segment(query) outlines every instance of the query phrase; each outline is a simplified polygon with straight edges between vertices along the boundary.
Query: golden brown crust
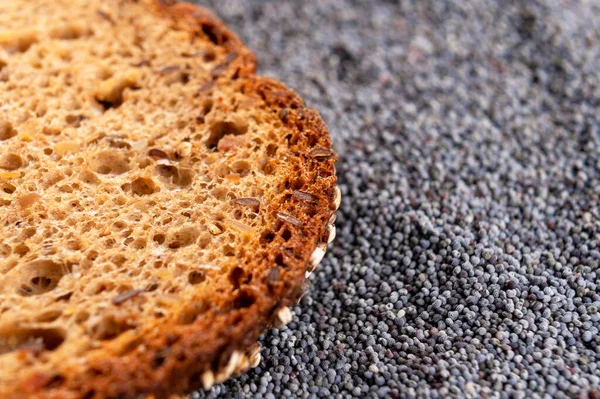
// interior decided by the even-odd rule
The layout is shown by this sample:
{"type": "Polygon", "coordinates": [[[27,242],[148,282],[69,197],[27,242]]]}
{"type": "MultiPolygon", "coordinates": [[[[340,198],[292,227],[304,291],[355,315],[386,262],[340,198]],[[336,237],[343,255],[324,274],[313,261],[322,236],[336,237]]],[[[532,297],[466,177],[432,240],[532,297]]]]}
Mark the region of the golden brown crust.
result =
{"type": "Polygon", "coordinates": [[[175,19],[181,24],[185,24],[186,28],[195,33],[200,33],[216,45],[223,47],[231,54],[235,54],[236,56],[231,63],[232,68],[226,69],[232,73],[226,77],[230,78],[234,75],[241,77],[249,76],[255,73],[257,64],[256,57],[226,25],[210,11],[190,3],[162,0],[154,0],[153,10],[158,14],[175,19]]]}
{"type": "Polygon", "coordinates": [[[238,256],[239,271],[235,292],[216,292],[211,298],[211,303],[191,303],[189,309],[201,308],[206,313],[191,324],[164,324],[146,333],[143,342],[138,342],[127,351],[113,356],[104,355],[91,359],[85,369],[61,370],[63,378],[39,373],[29,375],[8,397],[17,398],[166,398],[175,393],[188,393],[199,388],[213,377],[228,378],[227,371],[243,371],[248,366],[236,356],[248,352],[265,330],[275,324],[278,310],[296,303],[304,289],[306,271],[311,269],[310,260],[316,248],[328,243],[328,223],[335,209],[336,181],[334,169],[335,158],[326,126],[316,111],[307,109],[302,100],[294,91],[272,79],[254,76],[256,58],[223,23],[209,12],[191,4],[157,0],[153,7],[154,11],[202,34],[234,55],[222,69],[213,75],[214,86],[234,85],[238,91],[256,100],[260,107],[270,111],[271,118],[286,127],[289,159],[286,178],[280,182],[279,197],[267,206],[271,231],[261,238],[262,248],[238,256]],[[329,156],[314,157],[315,148],[329,156]],[[231,366],[232,355],[239,362],[231,366]]]}

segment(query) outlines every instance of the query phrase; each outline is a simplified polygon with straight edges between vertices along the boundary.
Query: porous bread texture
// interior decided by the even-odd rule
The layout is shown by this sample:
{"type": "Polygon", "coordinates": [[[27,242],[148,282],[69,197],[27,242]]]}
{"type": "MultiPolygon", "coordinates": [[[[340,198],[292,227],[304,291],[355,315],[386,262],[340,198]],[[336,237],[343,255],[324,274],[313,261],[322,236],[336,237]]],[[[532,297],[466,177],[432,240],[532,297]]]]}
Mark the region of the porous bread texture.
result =
{"type": "Polygon", "coordinates": [[[307,109],[297,95],[274,80],[254,76],[255,58],[213,15],[194,6],[163,1],[0,0],[0,398],[70,398],[163,397],[211,385],[258,363],[257,336],[276,321],[287,322],[291,316],[287,309],[302,293],[305,275],[321,260],[326,246],[335,236],[333,213],[340,202],[333,167],[336,158],[325,126],[316,112],[307,109]]]}

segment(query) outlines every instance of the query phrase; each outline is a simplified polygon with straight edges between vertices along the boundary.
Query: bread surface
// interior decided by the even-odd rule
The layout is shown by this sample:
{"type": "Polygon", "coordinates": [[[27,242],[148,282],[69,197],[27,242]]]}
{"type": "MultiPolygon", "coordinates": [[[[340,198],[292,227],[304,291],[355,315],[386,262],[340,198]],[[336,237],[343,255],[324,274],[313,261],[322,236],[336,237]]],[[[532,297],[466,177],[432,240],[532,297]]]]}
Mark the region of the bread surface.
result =
{"type": "Polygon", "coordinates": [[[260,357],[256,340],[267,328],[291,320],[289,308],[303,293],[306,275],[319,263],[335,234],[334,213],[340,201],[334,170],[335,159],[327,129],[316,111],[307,109],[299,96],[275,80],[255,76],[256,57],[211,13],[190,4],[154,0],[0,0],[0,398],[161,398],[213,385],[258,364],[260,357]]]}

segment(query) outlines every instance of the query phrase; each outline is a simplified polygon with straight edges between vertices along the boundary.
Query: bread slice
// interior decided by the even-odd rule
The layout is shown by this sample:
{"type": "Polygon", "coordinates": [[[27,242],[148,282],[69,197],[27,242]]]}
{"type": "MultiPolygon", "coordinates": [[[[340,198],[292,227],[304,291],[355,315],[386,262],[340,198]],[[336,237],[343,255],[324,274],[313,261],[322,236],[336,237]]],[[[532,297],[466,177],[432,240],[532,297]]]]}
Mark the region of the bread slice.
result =
{"type": "Polygon", "coordinates": [[[335,157],[324,121],[291,90],[274,80],[255,76],[255,58],[233,34],[209,12],[188,4],[151,0],[0,0],[0,398],[163,398],[214,384],[259,363],[258,336],[269,327],[291,320],[289,307],[301,297],[306,275],[318,264],[334,234],[334,213],[340,201],[334,170],[335,157]]]}

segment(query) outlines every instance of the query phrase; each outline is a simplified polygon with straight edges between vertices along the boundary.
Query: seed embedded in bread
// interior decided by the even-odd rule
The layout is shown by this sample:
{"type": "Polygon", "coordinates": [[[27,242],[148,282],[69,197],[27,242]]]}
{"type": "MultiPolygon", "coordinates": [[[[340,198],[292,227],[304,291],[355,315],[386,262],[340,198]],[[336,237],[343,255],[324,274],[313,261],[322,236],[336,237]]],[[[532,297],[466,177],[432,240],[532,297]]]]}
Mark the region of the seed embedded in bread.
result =
{"type": "Polygon", "coordinates": [[[275,215],[279,220],[289,223],[295,226],[301,226],[302,222],[298,219],[290,215],[284,213],[278,212],[276,212],[275,215]]]}
{"type": "Polygon", "coordinates": [[[309,193],[297,190],[294,190],[292,194],[294,197],[302,201],[309,203],[314,204],[318,202],[318,197],[309,193]]]}
{"type": "Polygon", "coordinates": [[[291,321],[290,307],[303,291],[306,267],[312,268],[323,242],[331,237],[331,213],[335,203],[334,152],[325,126],[316,111],[309,110],[295,93],[274,80],[254,76],[255,58],[212,14],[191,5],[160,1],[15,0],[0,3],[0,217],[5,222],[0,228],[0,397],[120,397],[159,396],[213,385],[260,363],[260,348],[252,345],[267,326],[291,321]]]}
{"type": "Polygon", "coordinates": [[[312,150],[311,149],[310,156],[318,160],[322,160],[330,158],[335,155],[333,151],[331,149],[321,148],[316,148],[312,150]]]}
{"type": "Polygon", "coordinates": [[[138,295],[143,292],[143,290],[137,289],[132,289],[134,290],[129,290],[122,293],[115,297],[111,300],[113,304],[118,305],[138,295]]]}
{"type": "Polygon", "coordinates": [[[161,149],[153,148],[148,153],[149,156],[152,157],[156,159],[168,159],[169,157],[167,153],[161,149]]]}
{"type": "Polygon", "coordinates": [[[258,199],[254,198],[250,198],[246,197],[247,198],[238,198],[234,199],[234,203],[238,205],[252,207],[256,207],[260,206],[260,202],[258,199]]]}

